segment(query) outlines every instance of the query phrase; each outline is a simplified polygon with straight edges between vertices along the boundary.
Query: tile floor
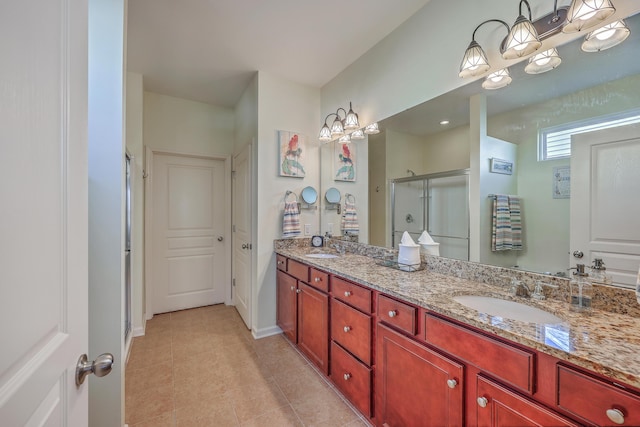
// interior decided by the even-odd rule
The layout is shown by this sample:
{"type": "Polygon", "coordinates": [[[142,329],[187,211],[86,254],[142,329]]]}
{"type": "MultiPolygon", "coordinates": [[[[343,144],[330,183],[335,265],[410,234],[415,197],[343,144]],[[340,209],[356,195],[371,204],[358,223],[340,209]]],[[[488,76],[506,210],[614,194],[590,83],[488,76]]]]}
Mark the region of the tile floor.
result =
{"type": "Polygon", "coordinates": [[[146,335],[134,339],[125,375],[125,421],[130,427],[199,426],[259,426],[263,427],[308,426],[338,426],[359,427],[368,425],[334,390],[281,334],[255,341],[234,308],[222,304],[158,315],[146,323],[146,335]]]}

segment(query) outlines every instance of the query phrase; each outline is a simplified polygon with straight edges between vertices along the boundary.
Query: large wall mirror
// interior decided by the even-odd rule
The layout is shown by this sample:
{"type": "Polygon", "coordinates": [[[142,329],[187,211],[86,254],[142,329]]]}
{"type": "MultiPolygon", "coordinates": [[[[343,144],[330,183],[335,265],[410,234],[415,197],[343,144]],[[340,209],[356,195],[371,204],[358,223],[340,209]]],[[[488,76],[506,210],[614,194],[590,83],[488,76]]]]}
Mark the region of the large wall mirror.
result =
{"type": "MultiPolygon", "coordinates": [[[[441,255],[468,259],[470,252],[472,261],[545,273],[563,275],[574,262],[590,264],[592,260],[571,258],[570,253],[571,199],[553,194],[555,176],[559,173],[565,174],[572,161],[568,158],[540,162],[538,140],[540,130],[603,116],[613,117],[630,112],[640,113],[640,14],[624,19],[632,33],[622,44],[598,53],[585,53],[580,48],[583,37],[558,47],[562,62],[557,68],[544,74],[530,75],[524,72],[525,62],[509,67],[513,80],[509,86],[493,91],[481,89],[481,81],[474,82],[379,122],[381,133],[354,144],[359,166],[367,163],[357,171],[357,182],[336,183],[333,174],[333,158],[339,148],[334,141],[321,147],[322,189],[337,186],[358,198],[357,208],[361,219],[359,241],[382,247],[392,247],[392,182],[432,176],[446,172],[467,170],[473,166],[470,139],[470,98],[486,97],[486,132],[489,137],[507,143],[495,157],[508,160],[514,164],[512,175],[491,174],[490,179],[505,181],[494,189],[496,193],[517,194],[521,199],[524,249],[506,254],[491,253],[490,245],[484,243],[490,239],[490,202],[468,203],[469,217],[480,218],[482,234],[479,254],[463,250],[451,251],[441,250],[441,255]],[[448,125],[439,123],[448,119],[448,125]]],[[[339,218],[335,211],[322,209],[321,222],[323,233],[330,229],[334,235],[340,235],[339,218]]],[[[401,218],[415,219],[415,215],[401,216],[395,225],[396,231],[402,231],[401,218]]],[[[467,230],[449,230],[453,236],[469,236],[467,230]]],[[[431,197],[431,193],[423,192],[423,197],[431,197]]],[[[637,221],[631,228],[640,229],[637,221]]],[[[490,162],[481,156],[480,162],[490,162]]],[[[640,190],[640,180],[634,184],[640,190]]]]}

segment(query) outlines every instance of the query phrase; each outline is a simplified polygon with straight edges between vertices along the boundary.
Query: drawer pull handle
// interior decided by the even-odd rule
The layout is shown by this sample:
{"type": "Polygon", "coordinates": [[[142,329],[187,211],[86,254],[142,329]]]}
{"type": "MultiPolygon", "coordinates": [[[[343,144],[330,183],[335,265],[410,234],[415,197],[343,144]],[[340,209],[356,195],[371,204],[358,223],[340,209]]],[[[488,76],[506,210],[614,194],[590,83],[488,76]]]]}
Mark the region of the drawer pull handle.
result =
{"type": "Polygon", "coordinates": [[[344,326],[344,328],[343,329],[345,333],[348,333],[351,329],[351,327],[349,326],[344,326]]]}
{"type": "Polygon", "coordinates": [[[315,277],[314,280],[315,282],[319,282],[323,280],[319,277],[315,277]]]}
{"type": "Polygon", "coordinates": [[[295,290],[295,286],[291,286],[290,290],[291,288],[291,291],[293,291],[295,290]]]}
{"type": "Polygon", "coordinates": [[[395,310],[392,310],[388,312],[388,316],[392,318],[397,316],[398,314],[399,313],[395,310]]]}
{"type": "Polygon", "coordinates": [[[353,293],[349,291],[345,291],[344,294],[345,297],[350,297],[352,294],[353,293]]]}
{"type": "Polygon", "coordinates": [[[285,262],[281,261],[277,261],[278,266],[279,265],[281,265],[285,262]]]}
{"type": "Polygon", "coordinates": [[[302,290],[301,289],[297,289],[296,292],[298,294],[302,292],[302,290]]]}
{"type": "Polygon", "coordinates": [[[347,381],[351,378],[351,374],[349,373],[345,373],[343,376],[344,380],[347,381]]]}
{"type": "Polygon", "coordinates": [[[458,384],[456,380],[454,379],[450,379],[446,381],[449,388],[454,389],[457,385],[458,384]]]}
{"type": "Polygon", "coordinates": [[[483,408],[484,408],[488,405],[488,401],[487,398],[483,397],[478,397],[477,400],[478,405],[483,408]]]}
{"type": "Polygon", "coordinates": [[[606,412],[607,417],[614,423],[621,425],[625,423],[624,415],[619,409],[615,409],[611,408],[613,409],[608,409],[606,412]]]}

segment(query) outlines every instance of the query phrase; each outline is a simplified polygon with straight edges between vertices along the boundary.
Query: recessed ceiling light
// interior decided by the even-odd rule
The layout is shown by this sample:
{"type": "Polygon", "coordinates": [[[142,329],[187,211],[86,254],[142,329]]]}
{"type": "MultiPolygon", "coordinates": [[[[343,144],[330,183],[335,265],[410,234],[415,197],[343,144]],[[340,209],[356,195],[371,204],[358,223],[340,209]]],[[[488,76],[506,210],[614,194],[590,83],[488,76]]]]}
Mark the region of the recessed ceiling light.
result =
{"type": "Polygon", "coordinates": [[[440,120],[440,125],[448,125],[450,123],[449,120],[442,120],[441,122],[440,120]]]}

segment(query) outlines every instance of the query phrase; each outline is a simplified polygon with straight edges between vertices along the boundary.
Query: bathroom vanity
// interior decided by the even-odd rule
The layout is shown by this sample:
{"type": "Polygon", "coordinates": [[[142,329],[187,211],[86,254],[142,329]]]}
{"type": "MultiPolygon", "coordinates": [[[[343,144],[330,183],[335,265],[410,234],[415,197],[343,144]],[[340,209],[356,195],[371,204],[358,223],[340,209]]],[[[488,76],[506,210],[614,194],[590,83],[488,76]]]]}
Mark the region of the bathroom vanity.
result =
{"type": "Polygon", "coordinates": [[[336,258],[310,258],[310,252],[331,252],[327,249],[276,243],[277,273],[277,321],[287,337],[327,376],[353,405],[376,426],[467,426],[640,425],[640,322],[638,317],[596,310],[589,316],[569,312],[568,303],[551,298],[552,289],[544,289],[549,298],[542,301],[511,296],[508,287],[437,273],[429,269],[415,272],[404,272],[379,265],[374,258],[349,252],[336,258]],[[462,295],[478,295],[519,302],[557,316],[561,322],[523,321],[470,308],[453,299],[462,295]]]}

